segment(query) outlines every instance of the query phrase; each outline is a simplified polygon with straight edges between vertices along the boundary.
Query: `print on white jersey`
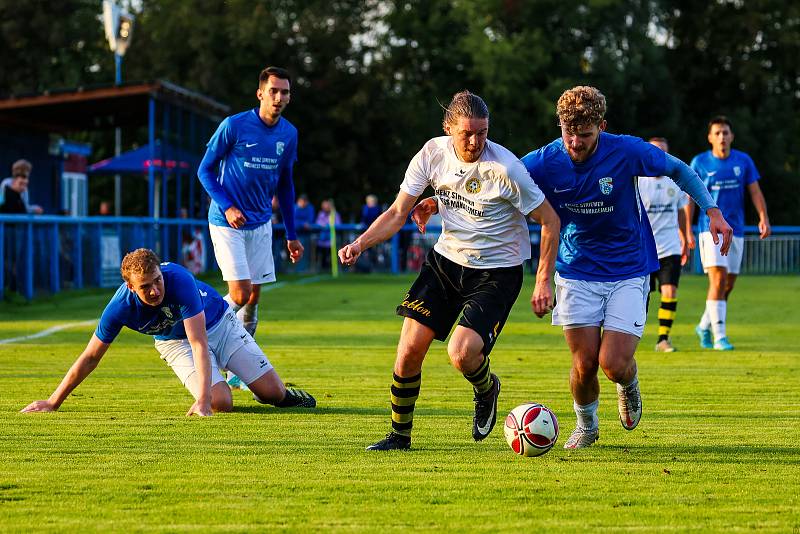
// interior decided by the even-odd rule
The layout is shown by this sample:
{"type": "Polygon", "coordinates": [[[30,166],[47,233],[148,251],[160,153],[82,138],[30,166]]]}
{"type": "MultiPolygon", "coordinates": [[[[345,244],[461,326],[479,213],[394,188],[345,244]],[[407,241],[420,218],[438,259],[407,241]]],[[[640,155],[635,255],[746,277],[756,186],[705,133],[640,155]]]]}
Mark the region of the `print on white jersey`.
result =
{"type": "Polygon", "coordinates": [[[468,267],[491,268],[517,266],[530,257],[530,242],[526,216],[544,201],[544,196],[519,159],[512,153],[500,145],[488,140],[479,161],[467,164],[457,158],[450,136],[443,136],[429,140],[411,161],[400,189],[414,197],[420,196],[427,186],[432,186],[437,199],[442,222],[442,233],[433,249],[455,263],[468,267]]]}

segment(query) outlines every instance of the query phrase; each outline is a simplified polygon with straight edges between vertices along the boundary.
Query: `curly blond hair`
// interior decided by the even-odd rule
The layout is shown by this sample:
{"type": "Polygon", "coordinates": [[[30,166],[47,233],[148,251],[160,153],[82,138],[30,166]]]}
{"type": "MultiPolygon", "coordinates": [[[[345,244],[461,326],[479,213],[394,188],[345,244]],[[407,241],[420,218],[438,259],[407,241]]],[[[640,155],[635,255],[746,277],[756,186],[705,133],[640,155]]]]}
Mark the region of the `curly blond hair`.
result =
{"type": "Polygon", "coordinates": [[[606,97],[597,89],[589,86],[577,86],[564,92],[560,97],[557,104],[557,114],[561,125],[571,132],[583,128],[598,125],[603,121],[606,110],[606,97]]]}
{"type": "Polygon", "coordinates": [[[135,274],[143,275],[153,273],[158,269],[161,262],[158,256],[152,250],[144,248],[139,248],[125,255],[122,261],[120,269],[122,278],[128,283],[130,280],[130,275],[135,274]]]}

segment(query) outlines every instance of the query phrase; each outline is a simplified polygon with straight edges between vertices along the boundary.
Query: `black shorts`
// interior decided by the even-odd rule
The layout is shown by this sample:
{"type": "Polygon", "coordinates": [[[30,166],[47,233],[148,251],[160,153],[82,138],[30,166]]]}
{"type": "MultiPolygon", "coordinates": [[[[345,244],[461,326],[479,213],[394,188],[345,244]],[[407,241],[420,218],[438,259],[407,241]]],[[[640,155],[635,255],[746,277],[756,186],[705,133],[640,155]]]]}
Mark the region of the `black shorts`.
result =
{"type": "Polygon", "coordinates": [[[436,340],[445,341],[455,322],[478,333],[484,341],[483,355],[488,356],[494,345],[520,292],[523,279],[523,266],[484,269],[464,267],[453,262],[431,249],[428,254],[419,275],[402,302],[397,308],[398,315],[410,318],[434,330],[436,340]]]}
{"type": "Polygon", "coordinates": [[[655,291],[663,285],[675,285],[677,288],[681,272],[681,255],[673,255],[659,259],[660,267],[658,271],[654,272],[650,275],[650,292],[655,291]]]}

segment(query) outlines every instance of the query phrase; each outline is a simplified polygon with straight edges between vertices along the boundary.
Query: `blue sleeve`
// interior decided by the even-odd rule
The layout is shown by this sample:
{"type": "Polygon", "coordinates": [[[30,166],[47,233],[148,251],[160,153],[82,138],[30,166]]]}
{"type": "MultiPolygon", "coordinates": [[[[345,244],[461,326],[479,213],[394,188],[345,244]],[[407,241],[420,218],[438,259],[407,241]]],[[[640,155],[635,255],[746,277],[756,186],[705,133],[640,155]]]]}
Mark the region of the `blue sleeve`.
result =
{"type": "Polygon", "coordinates": [[[113,342],[122,329],[123,324],[118,315],[118,306],[115,305],[115,301],[113,299],[106,307],[102,314],[95,331],[95,335],[103,342],[109,344],[113,342]]]}
{"type": "Polygon", "coordinates": [[[295,224],[295,192],[293,182],[293,166],[297,159],[297,137],[296,132],[290,147],[291,152],[281,172],[276,190],[286,232],[286,240],[297,240],[295,224]]]}
{"type": "Polygon", "coordinates": [[[717,206],[706,187],[695,171],[682,161],[674,156],[666,153],[666,166],[663,173],[671,178],[680,188],[691,196],[703,212],[709,209],[717,206]]]}
{"type": "Polygon", "coordinates": [[[747,165],[745,181],[745,185],[748,185],[757,181],[760,179],[760,175],[752,159],[748,156],[746,156],[747,165]]]}
{"type": "Polygon", "coordinates": [[[634,170],[634,176],[654,176],[669,175],[666,171],[666,153],[659,148],[639,138],[631,136],[623,136],[629,140],[629,144],[630,149],[628,154],[631,155],[637,166],[634,170]]]}
{"type": "Polygon", "coordinates": [[[286,240],[297,240],[295,225],[295,192],[293,182],[293,167],[289,164],[282,170],[276,190],[279,202],[281,212],[286,230],[286,240]]]}
{"type": "Polygon", "coordinates": [[[211,197],[223,212],[234,205],[217,178],[221,160],[235,142],[230,126],[230,122],[227,117],[220,125],[208,143],[206,152],[198,168],[198,179],[211,197]]]}
{"type": "Polygon", "coordinates": [[[196,281],[193,275],[181,267],[174,272],[174,276],[170,281],[170,286],[167,291],[173,292],[174,300],[179,306],[181,311],[181,315],[184,319],[192,317],[204,310],[203,302],[198,289],[196,281]]]}

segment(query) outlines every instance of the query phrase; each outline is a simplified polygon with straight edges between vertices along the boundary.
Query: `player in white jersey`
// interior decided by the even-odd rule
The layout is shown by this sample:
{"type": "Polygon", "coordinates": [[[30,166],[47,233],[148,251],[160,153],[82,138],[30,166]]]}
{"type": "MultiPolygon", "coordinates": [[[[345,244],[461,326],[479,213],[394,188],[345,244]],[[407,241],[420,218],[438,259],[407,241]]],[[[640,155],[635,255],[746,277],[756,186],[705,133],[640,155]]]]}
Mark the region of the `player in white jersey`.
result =
{"type": "MultiPolygon", "coordinates": [[[[666,176],[650,177],[641,176],[638,180],[639,192],[654,235],[659,263],[659,270],[650,274],[650,293],[659,288],[661,297],[658,313],[659,325],[657,343],[654,349],[659,352],[671,352],[675,350],[669,337],[676,314],[677,304],[677,291],[682,265],[686,264],[686,220],[683,208],[688,204],[688,198],[678,186],[666,176]]],[[[648,141],[668,153],[668,141],[662,137],[653,137],[648,141]]]]}
{"type": "Polygon", "coordinates": [[[390,238],[402,227],[417,199],[429,185],[434,189],[438,202],[421,203],[412,217],[423,232],[428,216],[438,209],[442,219],[442,235],[428,255],[418,277],[398,307],[397,314],[405,317],[398,346],[391,389],[392,429],[386,438],[366,448],[370,450],[406,449],[410,447],[414,408],[420,389],[422,363],[433,340],[445,341],[454,323],[458,321],[448,344],[450,360],[472,385],[475,394],[474,439],[479,442],[488,436],[495,424],[500,381],[489,369],[489,355],[521,289],[524,261],[530,257],[530,244],[526,216],[530,216],[542,225],[541,253],[535,288],[531,301],[534,312],[542,318],[553,306],[551,283],[560,227],[559,219],[520,161],[507,149],[488,140],[489,110],[480,96],[465,91],[455,94],[445,112],[443,127],[447,135],[429,140],[411,161],[396,200],[362,235],[338,251],[344,265],[353,265],[364,250],[390,238]]]}

